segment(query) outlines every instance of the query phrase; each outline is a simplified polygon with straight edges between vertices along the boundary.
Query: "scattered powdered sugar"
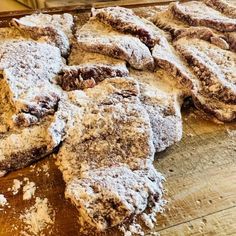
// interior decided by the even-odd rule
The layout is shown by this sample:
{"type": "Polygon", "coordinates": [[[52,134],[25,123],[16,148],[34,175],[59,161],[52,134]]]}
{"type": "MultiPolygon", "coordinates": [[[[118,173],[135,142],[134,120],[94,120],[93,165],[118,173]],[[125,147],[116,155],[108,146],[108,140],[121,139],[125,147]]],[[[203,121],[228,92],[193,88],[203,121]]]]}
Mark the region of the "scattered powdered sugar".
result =
{"type": "Polygon", "coordinates": [[[148,236],[160,236],[160,233],[156,232],[152,232],[148,234],[146,235],[148,236]]]}
{"type": "Polygon", "coordinates": [[[34,182],[30,182],[28,178],[24,178],[24,180],[26,183],[23,187],[23,200],[27,200],[31,199],[34,195],[36,190],[36,187],[34,182]]]}
{"type": "Polygon", "coordinates": [[[23,181],[17,180],[19,179],[14,179],[13,182],[13,186],[10,188],[8,188],[8,191],[12,191],[13,195],[16,195],[19,191],[22,186],[23,186],[23,200],[30,200],[34,195],[36,190],[36,186],[34,182],[29,181],[29,178],[24,177],[23,181]]]}
{"type": "Polygon", "coordinates": [[[141,225],[140,225],[134,221],[134,222],[131,223],[128,227],[127,229],[125,226],[122,226],[119,228],[120,230],[123,234],[125,236],[139,235],[144,236],[145,234],[143,230],[141,225]]]}
{"type": "Polygon", "coordinates": [[[35,235],[39,236],[43,236],[45,235],[43,232],[44,230],[49,228],[54,224],[55,218],[55,213],[49,204],[48,199],[46,198],[42,199],[37,197],[35,201],[35,204],[24,212],[24,213],[20,215],[20,219],[25,223],[24,230],[20,232],[23,235],[31,235],[31,236],[35,235]]]}
{"type": "Polygon", "coordinates": [[[6,171],[0,171],[0,177],[3,177],[6,173],[6,171]]]}
{"type": "Polygon", "coordinates": [[[12,188],[8,189],[11,190],[13,193],[13,195],[16,195],[20,189],[23,183],[21,183],[23,182],[17,179],[15,179],[13,180],[13,184],[12,188]]]}
{"type": "Polygon", "coordinates": [[[136,223],[134,223],[130,225],[129,228],[130,232],[133,234],[139,235],[143,236],[144,234],[142,227],[138,224],[136,223]]]}
{"type": "Polygon", "coordinates": [[[154,224],[152,219],[148,214],[144,213],[141,215],[142,219],[147,227],[151,229],[154,227],[154,224]]]}
{"type": "Polygon", "coordinates": [[[33,164],[35,165],[31,165],[30,168],[30,172],[34,172],[35,170],[35,166],[37,165],[33,164]]]}
{"type": "Polygon", "coordinates": [[[50,164],[46,163],[42,166],[42,170],[45,172],[47,172],[49,169],[49,165],[50,164]]]}
{"type": "Polygon", "coordinates": [[[5,205],[9,205],[8,204],[7,200],[3,194],[0,194],[0,211],[2,206],[3,208],[5,205]]]}
{"type": "Polygon", "coordinates": [[[36,165],[32,165],[30,171],[31,172],[35,172],[37,177],[38,176],[39,176],[42,171],[45,175],[45,176],[49,177],[50,176],[49,171],[48,173],[50,166],[49,168],[49,163],[46,163],[44,164],[40,167],[36,168],[36,165]]]}
{"type": "Polygon", "coordinates": [[[44,172],[47,177],[49,177],[49,171],[48,173],[49,169],[49,163],[45,163],[42,167],[42,171],[44,172]]]}

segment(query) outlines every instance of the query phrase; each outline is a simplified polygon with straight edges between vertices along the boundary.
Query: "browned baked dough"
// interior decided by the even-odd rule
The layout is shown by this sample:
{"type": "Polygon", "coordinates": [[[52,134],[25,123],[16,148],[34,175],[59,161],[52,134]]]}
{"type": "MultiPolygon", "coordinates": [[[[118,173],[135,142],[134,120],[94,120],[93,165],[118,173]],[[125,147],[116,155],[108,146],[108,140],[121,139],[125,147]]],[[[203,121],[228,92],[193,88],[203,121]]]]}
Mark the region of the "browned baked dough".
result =
{"type": "Polygon", "coordinates": [[[62,116],[61,107],[62,90],[57,86],[53,84],[53,79],[61,69],[63,64],[59,49],[47,44],[19,39],[17,40],[6,40],[0,41],[0,73],[1,77],[0,82],[0,171],[2,175],[9,171],[24,167],[32,162],[41,158],[51,152],[60,142],[64,134],[65,122],[62,116]]]}
{"type": "Polygon", "coordinates": [[[129,73],[128,69],[126,66],[126,62],[121,60],[117,59],[104,55],[96,53],[87,52],[80,48],[78,44],[73,44],[70,55],[68,59],[68,64],[71,66],[66,66],[62,71],[58,79],[58,83],[62,86],[63,89],[68,91],[78,89],[82,89],[94,87],[97,83],[107,78],[118,77],[127,77],[129,73]]]}
{"type": "Polygon", "coordinates": [[[81,112],[74,116],[73,127],[69,129],[67,137],[62,145],[58,155],[58,164],[66,184],[66,196],[77,206],[81,219],[98,231],[102,231],[110,227],[120,224],[133,214],[141,213],[150,206],[161,206],[162,187],[161,183],[164,178],[153,168],[152,163],[154,156],[154,148],[152,140],[152,132],[149,117],[147,113],[139,99],[139,87],[137,82],[131,78],[111,78],[101,82],[93,88],[82,91],[77,91],[69,92],[69,96],[72,102],[78,106],[81,112]]]}
{"type": "Polygon", "coordinates": [[[163,40],[160,44],[156,44],[152,51],[152,54],[156,64],[158,66],[165,70],[173,76],[175,77],[179,84],[181,84],[184,88],[191,89],[194,87],[194,82],[193,84],[194,79],[194,75],[192,73],[189,69],[187,65],[181,58],[178,52],[174,49],[172,45],[171,45],[165,40],[163,40]]]}
{"type": "Polygon", "coordinates": [[[174,14],[177,18],[186,22],[190,25],[193,26],[204,26],[212,28],[221,31],[225,32],[223,31],[231,32],[236,30],[236,20],[228,17],[208,6],[202,2],[198,1],[189,1],[191,2],[179,3],[174,3],[171,5],[171,9],[174,14]]]}
{"type": "Polygon", "coordinates": [[[169,9],[166,10],[161,12],[156,13],[151,19],[154,23],[156,25],[162,29],[167,31],[171,33],[173,39],[175,40],[187,36],[206,40],[222,48],[223,49],[229,49],[229,45],[226,40],[226,38],[224,34],[210,28],[202,26],[191,26],[185,22],[182,21],[175,17],[172,11],[171,10],[171,3],[169,9]]]}
{"type": "Polygon", "coordinates": [[[163,31],[158,28],[149,21],[134,14],[134,12],[130,9],[125,8],[121,7],[107,7],[109,8],[96,9],[92,9],[92,16],[95,17],[102,22],[107,24],[111,26],[118,31],[126,33],[131,34],[137,37],[145,44],[149,47],[152,47],[161,40],[162,37],[168,37],[168,35],[163,31]]]}
{"type": "Polygon", "coordinates": [[[217,10],[230,17],[235,18],[236,18],[236,2],[232,0],[204,0],[205,3],[209,6],[217,10]]]}
{"type": "Polygon", "coordinates": [[[181,38],[175,44],[176,49],[182,54],[195,73],[198,80],[198,84],[193,91],[193,95],[197,106],[203,108],[204,110],[213,114],[221,121],[230,121],[235,119],[236,115],[235,111],[236,107],[236,88],[235,84],[236,72],[235,70],[236,66],[236,56],[233,52],[221,49],[220,48],[205,41],[197,39],[181,38]]]}
{"type": "Polygon", "coordinates": [[[129,75],[137,80],[140,84],[140,99],[149,116],[152,130],[153,132],[153,140],[154,146],[157,152],[163,151],[168,147],[181,140],[182,136],[182,119],[180,109],[181,111],[182,100],[187,96],[189,96],[189,90],[178,84],[177,80],[167,72],[162,69],[158,69],[155,73],[141,71],[131,70],[129,75]]]}
{"type": "Polygon", "coordinates": [[[78,30],[77,35],[77,41],[79,45],[82,49],[86,51],[95,53],[99,53],[127,61],[131,66],[137,69],[148,69],[152,70],[154,68],[154,64],[153,59],[149,50],[140,40],[130,35],[126,35],[115,31],[109,26],[102,23],[97,20],[89,20],[82,28],[78,30]]]}
{"type": "Polygon", "coordinates": [[[55,46],[59,48],[63,56],[65,56],[68,54],[70,47],[70,42],[73,38],[72,29],[74,25],[73,16],[67,13],[61,15],[53,14],[55,15],[44,14],[35,14],[23,17],[19,19],[12,19],[11,25],[16,28],[21,32],[24,37],[28,37],[37,40],[44,41],[55,46]]]}

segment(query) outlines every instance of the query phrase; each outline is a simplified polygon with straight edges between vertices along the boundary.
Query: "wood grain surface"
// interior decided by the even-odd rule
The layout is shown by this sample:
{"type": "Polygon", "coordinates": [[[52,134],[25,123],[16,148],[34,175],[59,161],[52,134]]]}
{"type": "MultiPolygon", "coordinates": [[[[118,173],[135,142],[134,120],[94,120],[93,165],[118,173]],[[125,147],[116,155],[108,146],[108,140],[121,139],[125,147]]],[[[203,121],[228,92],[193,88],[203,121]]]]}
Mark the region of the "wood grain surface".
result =
{"type": "MultiPolygon", "coordinates": [[[[153,232],[159,232],[161,236],[184,235],[236,235],[236,123],[224,124],[217,124],[202,118],[200,114],[193,109],[183,114],[184,126],[184,136],[182,141],[162,152],[157,154],[155,162],[156,168],[165,175],[166,179],[165,186],[166,191],[165,197],[168,201],[164,213],[157,216],[157,224],[153,232]]],[[[35,197],[48,198],[49,202],[55,211],[55,224],[49,229],[44,231],[44,235],[71,236],[81,235],[77,221],[76,209],[64,197],[64,185],[61,174],[55,165],[55,159],[53,155],[35,164],[34,168],[30,167],[11,173],[0,179],[0,193],[5,195],[9,203],[10,208],[6,207],[0,213],[0,236],[22,235],[21,231],[24,227],[19,217],[24,211],[33,205],[35,201],[35,197]],[[22,200],[22,189],[18,194],[14,195],[7,189],[12,187],[13,179],[17,179],[21,180],[25,177],[28,177],[30,181],[34,181],[37,187],[35,195],[31,200],[25,201],[22,200]],[[46,163],[49,167],[48,173],[44,171],[43,167],[46,163]]],[[[113,236],[120,235],[116,229],[115,229],[100,235],[113,236]]],[[[89,235],[97,235],[91,232],[89,235]]]]}

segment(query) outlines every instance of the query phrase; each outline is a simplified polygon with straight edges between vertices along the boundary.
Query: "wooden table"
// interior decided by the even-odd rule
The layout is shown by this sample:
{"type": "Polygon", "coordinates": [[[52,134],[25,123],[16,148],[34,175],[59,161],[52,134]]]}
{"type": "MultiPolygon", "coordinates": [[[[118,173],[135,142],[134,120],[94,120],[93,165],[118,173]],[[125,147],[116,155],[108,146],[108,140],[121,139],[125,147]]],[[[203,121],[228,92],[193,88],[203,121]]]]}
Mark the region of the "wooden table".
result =
{"type": "MultiPolygon", "coordinates": [[[[155,163],[156,168],[166,176],[166,180],[165,187],[166,191],[165,198],[169,201],[163,214],[157,217],[158,221],[154,231],[159,232],[161,236],[184,235],[217,235],[221,236],[226,235],[236,235],[236,124],[234,123],[224,125],[215,123],[202,119],[196,111],[192,109],[183,113],[184,129],[184,136],[182,141],[163,152],[158,154],[155,163]]],[[[30,167],[12,173],[0,179],[0,192],[5,195],[11,208],[5,208],[5,210],[0,212],[0,236],[7,236],[13,235],[18,236],[22,226],[19,216],[24,210],[34,204],[35,198],[28,201],[22,201],[22,191],[13,197],[12,192],[7,190],[12,184],[15,178],[21,180],[26,177],[35,182],[37,186],[35,197],[47,198],[55,211],[55,222],[50,235],[46,230],[45,235],[70,236],[84,235],[79,232],[79,227],[77,223],[76,210],[68,201],[64,199],[64,185],[61,174],[55,165],[53,155],[36,164],[34,169],[30,167]],[[48,177],[44,171],[38,171],[45,164],[49,165],[48,177]],[[18,229],[14,229],[15,225],[18,229]]],[[[120,235],[115,230],[100,235],[113,236],[120,235]]]]}
{"type": "Polygon", "coordinates": [[[0,12],[9,11],[27,10],[28,8],[25,6],[13,0],[0,0],[0,12]]]}

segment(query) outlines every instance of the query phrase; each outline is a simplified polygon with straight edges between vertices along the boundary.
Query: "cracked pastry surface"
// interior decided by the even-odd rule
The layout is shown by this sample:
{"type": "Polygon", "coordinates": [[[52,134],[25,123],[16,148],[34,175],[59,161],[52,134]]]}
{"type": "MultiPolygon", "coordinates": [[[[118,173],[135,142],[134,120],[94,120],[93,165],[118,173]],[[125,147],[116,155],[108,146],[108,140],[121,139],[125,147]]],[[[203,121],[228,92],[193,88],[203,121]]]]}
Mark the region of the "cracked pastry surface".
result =
{"type": "Polygon", "coordinates": [[[137,69],[148,69],[152,70],[154,66],[153,59],[149,50],[147,46],[138,39],[130,35],[123,34],[113,30],[111,27],[104,24],[98,21],[99,20],[90,19],[84,26],[77,31],[77,42],[82,49],[89,52],[98,53],[102,54],[127,61],[131,66],[137,69]]]}
{"type": "Polygon", "coordinates": [[[149,21],[134,14],[134,12],[130,9],[125,8],[121,7],[106,7],[108,8],[96,9],[92,9],[92,16],[97,18],[98,20],[111,26],[115,29],[122,32],[134,35],[135,36],[140,39],[143,43],[149,47],[152,47],[161,40],[161,37],[168,37],[168,35],[164,32],[158,28],[149,21]]]}
{"type": "Polygon", "coordinates": [[[189,1],[191,2],[179,3],[173,3],[171,9],[175,16],[181,20],[185,21],[189,24],[193,26],[204,26],[216,29],[216,30],[223,31],[231,32],[236,30],[236,20],[228,17],[208,6],[202,2],[198,1],[189,1]]]}
{"type": "Polygon", "coordinates": [[[63,89],[68,91],[78,89],[82,89],[94,87],[97,83],[107,78],[118,77],[127,77],[129,73],[128,69],[126,65],[125,61],[124,61],[107,56],[100,54],[87,52],[80,48],[77,44],[73,44],[73,45],[68,61],[69,66],[64,67],[58,79],[58,83],[62,86],[63,89]]]}
{"type": "Polygon", "coordinates": [[[163,177],[153,168],[152,163],[154,155],[154,147],[152,141],[152,132],[148,114],[142,105],[139,99],[139,87],[137,82],[131,78],[111,78],[101,82],[93,88],[82,91],[73,91],[68,93],[71,100],[78,108],[78,114],[74,117],[73,126],[68,130],[68,134],[58,154],[57,163],[66,183],[66,197],[70,199],[76,205],[83,220],[98,231],[102,231],[108,228],[122,223],[134,214],[141,213],[148,207],[160,204],[160,200],[162,195],[162,185],[163,177]]]}
{"type": "Polygon", "coordinates": [[[224,121],[229,121],[235,119],[235,101],[236,89],[235,84],[236,72],[235,67],[236,69],[236,55],[232,52],[222,49],[216,46],[201,40],[197,39],[182,38],[178,40],[175,44],[176,49],[181,53],[188,63],[192,68],[199,82],[198,86],[197,86],[195,91],[193,92],[194,98],[198,100],[197,103],[199,108],[202,102],[202,108],[209,112],[209,111],[217,116],[218,119],[224,121]],[[225,104],[225,107],[222,105],[225,104]]]}
{"type": "Polygon", "coordinates": [[[14,27],[19,30],[24,37],[32,38],[34,40],[40,41],[44,41],[55,46],[59,48],[63,56],[65,56],[68,54],[70,46],[70,41],[73,38],[72,29],[74,25],[73,16],[66,13],[61,15],[35,14],[23,17],[19,19],[12,19],[11,24],[14,27]]]}
{"type": "Polygon", "coordinates": [[[152,129],[153,133],[153,140],[154,146],[157,152],[163,151],[168,147],[181,140],[182,136],[182,122],[181,111],[180,113],[183,98],[188,94],[188,91],[178,84],[174,77],[164,71],[164,70],[160,69],[154,73],[148,72],[143,72],[132,70],[129,75],[136,79],[140,84],[140,99],[147,112],[149,116],[152,129]]]}
{"type": "Polygon", "coordinates": [[[0,171],[2,175],[9,171],[24,167],[36,160],[40,159],[52,151],[60,142],[64,134],[65,122],[60,110],[62,106],[60,101],[63,96],[60,87],[53,84],[53,79],[60,70],[63,65],[59,49],[50,45],[31,41],[14,40],[0,41],[0,95],[0,119],[1,123],[0,128],[0,171]]]}
{"type": "Polygon", "coordinates": [[[204,0],[204,3],[213,8],[216,10],[217,10],[228,16],[235,18],[236,18],[236,3],[234,1],[228,0],[204,0]]]}

